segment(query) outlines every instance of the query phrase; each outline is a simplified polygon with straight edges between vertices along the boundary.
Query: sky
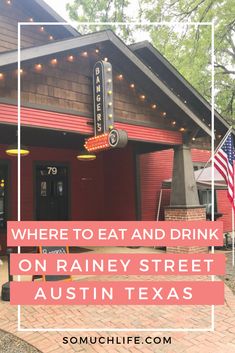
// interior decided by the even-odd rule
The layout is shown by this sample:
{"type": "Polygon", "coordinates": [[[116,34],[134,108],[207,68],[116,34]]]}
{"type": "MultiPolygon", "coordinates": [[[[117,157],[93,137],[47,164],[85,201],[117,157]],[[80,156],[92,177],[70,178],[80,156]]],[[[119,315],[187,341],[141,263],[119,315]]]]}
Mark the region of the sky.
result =
{"type": "Polygon", "coordinates": [[[70,0],[44,0],[47,4],[53,8],[56,12],[66,20],[69,21],[69,16],[67,15],[66,8],[66,3],[70,2],[68,1],[70,0]]]}

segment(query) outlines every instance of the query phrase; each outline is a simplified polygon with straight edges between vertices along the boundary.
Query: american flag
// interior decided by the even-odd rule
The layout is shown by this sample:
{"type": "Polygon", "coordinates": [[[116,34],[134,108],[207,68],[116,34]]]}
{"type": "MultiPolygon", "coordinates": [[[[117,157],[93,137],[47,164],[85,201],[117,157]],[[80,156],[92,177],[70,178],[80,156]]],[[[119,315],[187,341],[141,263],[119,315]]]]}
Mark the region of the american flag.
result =
{"type": "Polygon", "coordinates": [[[228,188],[227,195],[229,199],[233,206],[234,208],[234,199],[235,193],[234,189],[235,185],[234,184],[234,174],[233,161],[235,158],[235,151],[233,145],[233,139],[231,133],[230,133],[220,148],[219,148],[214,157],[214,165],[215,167],[224,178],[227,184],[228,188]]]}

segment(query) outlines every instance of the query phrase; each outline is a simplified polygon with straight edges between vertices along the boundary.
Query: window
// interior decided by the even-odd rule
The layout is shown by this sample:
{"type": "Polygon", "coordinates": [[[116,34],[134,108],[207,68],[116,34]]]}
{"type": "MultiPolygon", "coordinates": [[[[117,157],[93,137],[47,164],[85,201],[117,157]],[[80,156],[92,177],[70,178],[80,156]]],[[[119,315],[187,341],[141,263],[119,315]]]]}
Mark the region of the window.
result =
{"type": "MultiPolygon", "coordinates": [[[[212,204],[212,197],[211,189],[199,189],[198,191],[200,204],[204,206],[206,206],[206,212],[207,214],[211,214],[212,204]]],[[[216,190],[214,194],[215,208],[215,212],[217,212],[217,207],[216,190]]]]}

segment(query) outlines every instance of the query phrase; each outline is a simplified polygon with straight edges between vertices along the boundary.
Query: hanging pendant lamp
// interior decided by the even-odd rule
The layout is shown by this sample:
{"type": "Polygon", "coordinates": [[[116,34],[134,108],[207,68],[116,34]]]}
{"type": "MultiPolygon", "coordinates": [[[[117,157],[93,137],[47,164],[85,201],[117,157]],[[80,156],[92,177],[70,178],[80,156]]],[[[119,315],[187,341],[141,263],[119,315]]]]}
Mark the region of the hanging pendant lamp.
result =
{"type": "Polygon", "coordinates": [[[96,159],[96,155],[94,154],[92,154],[85,150],[81,151],[80,151],[78,155],[75,157],[80,161],[92,161],[96,159]]]}
{"type": "MultiPolygon", "coordinates": [[[[12,145],[8,146],[8,147],[5,152],[6,152],[6,154],[10,156],[17,157],[18,155],[18,148],[17,144],[12,145]]],[[[23,157],[29,155],[30,151],[27,147],[22,145],[20,149],[20,155],[23,157]]]]}

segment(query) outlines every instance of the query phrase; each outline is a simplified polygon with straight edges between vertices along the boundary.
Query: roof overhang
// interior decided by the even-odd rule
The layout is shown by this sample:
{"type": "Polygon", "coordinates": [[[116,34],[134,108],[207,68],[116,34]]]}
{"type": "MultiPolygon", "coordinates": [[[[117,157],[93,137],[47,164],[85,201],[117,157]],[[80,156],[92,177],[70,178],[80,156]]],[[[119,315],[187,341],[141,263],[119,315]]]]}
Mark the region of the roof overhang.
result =
{"type": "MultiPolygon", "coordinates": [[[[194,173],[195,180],[197,185],[198,189],[210,189],[211,191],[212,183],[212,167],[210,166],[203,169],[196,170],[194,173]]],[[[228,188],[226,183],[224,179],[220,173],[215,169],[214,170],[214,186],[216,190],[225,190],[228,188]]],[[[162,182],[162,189],[171,189],[172,185],[172,179],[170,178],[171,179],[167,179],[162,182]]]]}
{"type": "MultiPolygon", "coordinates": [[[[131,51],[132,49],[141,60],[156,74],[158,74],[159,78],[165,81],[168,85],[175,93],[180,95],[184,99],[190,103],[190,107],[193,111],[197,110],[201,116],[203,116],[207,124],[211,122],[211,105],[179,72],[152,44],[147,41],[140,42],[130,45],[131,51]]],[[[226,120],[215,110],[214,111],[215,122],[220,128],[221,133],[225,133],[231,127],[226,120]]]]}
{"type": "MultiPolygon", "coordinates": [[[[62,22],[66,23],[66,21],[44,1],[42,0],[21,0],[21,1],[24,5],[25,9],[26,8],[31,10],[35,22],[62,22]]],[[[80,34],[77,30],[70,25],[64,25],[52,26],[50,27],[50,31],[52,34],[56,33],[58,38],[62,38],[75,37],[79,36],[80,34]]]]}
{"type": "MultiPolygon", "coordinates": [[[[146,66],[141,59],[110,30],[105,30],[107,31],[98,32],[70,39],[55,42],[31,48],[22,49],[20,55],[21,59],[21,63],[56,54],[61,54],[64,52],[68,51],[96,45],[102,45],[109,58],[110,61],[125,72],[128,77],[133,78],[134,76],[136,84],[150,96],[157,96],[164,105],[169,108],[169,113],[174,116],[178,116],[180,119],[190,121],[194,127],[199,127],[206,134],[211,135],[211,129],[202,120],[201,116],[193,111],[185,104],[177,96],[150,68],[146,66]]],[[[17,51],[0,54],[0,67],[5,68],[17,64],[17,51]]]]}

